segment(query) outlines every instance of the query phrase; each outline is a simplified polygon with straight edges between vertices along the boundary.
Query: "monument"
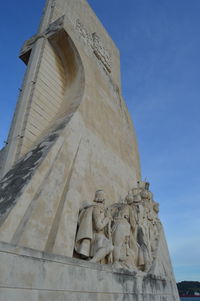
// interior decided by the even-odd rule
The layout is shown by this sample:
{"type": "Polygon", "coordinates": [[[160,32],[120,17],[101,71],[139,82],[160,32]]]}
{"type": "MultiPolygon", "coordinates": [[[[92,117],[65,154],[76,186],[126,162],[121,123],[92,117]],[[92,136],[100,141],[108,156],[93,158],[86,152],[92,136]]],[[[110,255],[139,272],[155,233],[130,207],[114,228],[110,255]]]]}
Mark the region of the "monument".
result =
{"type": "Polygon", "coordinates": [[[1,168],[0,175],[0,301],[42,301],[95,300],[102,301],[119,300],[174,301],[178,300],[178,294],[162,225],[158,216],[159,206],[154,199],[148,183],[141,180],[139,157],[134,129],[121,92],[119,51],[88,4],[86,0],[48,0],[39,29],[37,34],[25,42],[20,53],[20,58],[28,65],[6,146],[0,153],[1,168]]]}

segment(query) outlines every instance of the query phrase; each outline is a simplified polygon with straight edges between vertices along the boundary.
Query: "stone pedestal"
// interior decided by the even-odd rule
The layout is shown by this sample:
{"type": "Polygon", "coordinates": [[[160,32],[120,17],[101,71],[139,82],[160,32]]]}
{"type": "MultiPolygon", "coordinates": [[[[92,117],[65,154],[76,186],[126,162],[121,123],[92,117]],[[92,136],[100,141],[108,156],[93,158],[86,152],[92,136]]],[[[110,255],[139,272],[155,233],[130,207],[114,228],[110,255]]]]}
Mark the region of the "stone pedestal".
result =
{"type": "Polygon", "coordinates": [[[34,250],[25,248],[21,248],[8,244],[0,243],[0,301],[68,301],[109,301],[171,301],[178,300],[177,291],[174,282],[163,276],[157,276],[140,272],[131,272],[121,269],[114,269],[112,266],[95,264],[72,258],[56,255],[52,255],[34,250]]]}

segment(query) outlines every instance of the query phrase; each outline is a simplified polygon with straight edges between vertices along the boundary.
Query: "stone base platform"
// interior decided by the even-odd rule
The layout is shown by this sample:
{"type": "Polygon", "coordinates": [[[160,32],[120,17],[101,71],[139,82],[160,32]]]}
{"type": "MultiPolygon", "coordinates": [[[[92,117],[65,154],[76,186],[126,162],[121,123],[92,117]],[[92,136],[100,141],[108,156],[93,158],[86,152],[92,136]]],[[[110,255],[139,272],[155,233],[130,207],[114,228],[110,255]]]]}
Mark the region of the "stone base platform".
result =
{"type": "Polygon", "coordinates": [[[25,248],[21,248],[5,243],[0,243],[0,301],[69,301],[73,300],[78,301],[132,301],[172,301],[177,300],[177,292],[172,281],[151,274],[131,272],[121,269],[116,269],[111,266],[94,264],[84,261],[66,257],[44,253],[34,250],[25,248]]]}

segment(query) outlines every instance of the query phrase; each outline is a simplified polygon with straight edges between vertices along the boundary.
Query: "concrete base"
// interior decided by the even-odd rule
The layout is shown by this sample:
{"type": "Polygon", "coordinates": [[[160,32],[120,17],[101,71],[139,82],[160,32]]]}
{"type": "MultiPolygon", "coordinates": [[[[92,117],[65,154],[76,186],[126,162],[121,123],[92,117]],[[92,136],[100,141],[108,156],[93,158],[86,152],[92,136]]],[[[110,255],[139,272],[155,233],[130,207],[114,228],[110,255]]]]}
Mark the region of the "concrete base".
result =
{"type": "Polygon", "coordinates": [[[12,245],[4,243],[0,243],[0,301],[69,301],[73,300],[80,301],[109,301],[113,300],[118,301],[128,301],[132,300],[143,301],[173,301],[178,300],[177,291],[174,282],[151,274],[131,272],[125,270],[112,268],[112,266],[100,265],[66,257],[49,254],[29,249],[16,247],[12,245]]]}

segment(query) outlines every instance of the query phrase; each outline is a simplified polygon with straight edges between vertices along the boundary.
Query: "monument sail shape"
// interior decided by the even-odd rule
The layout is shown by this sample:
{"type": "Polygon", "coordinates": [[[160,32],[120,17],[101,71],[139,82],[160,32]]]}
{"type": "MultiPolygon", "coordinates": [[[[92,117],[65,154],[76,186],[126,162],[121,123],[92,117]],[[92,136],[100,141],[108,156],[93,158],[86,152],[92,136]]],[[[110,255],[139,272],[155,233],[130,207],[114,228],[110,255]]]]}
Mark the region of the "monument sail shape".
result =
{"type": "Polygon", "coordinates": [[[22,300],[93,300],[178,300],[178,295],[162,226],[158,217],[158,205],[154,200],[148,183],[141,181],[139,157],[134,129],[121,92],[119,51],[85,0],[48,0],[43,17],[37,34],[24,43],[19,56],[27,65],[27,70],[8,138],[8,145],[0,152],[1,169],[0,192],[0,271],[1,279],[0,290],[3,301],[22,300]]]}

